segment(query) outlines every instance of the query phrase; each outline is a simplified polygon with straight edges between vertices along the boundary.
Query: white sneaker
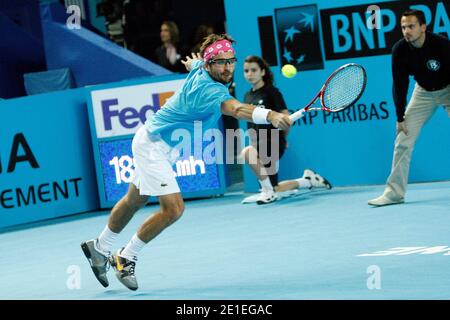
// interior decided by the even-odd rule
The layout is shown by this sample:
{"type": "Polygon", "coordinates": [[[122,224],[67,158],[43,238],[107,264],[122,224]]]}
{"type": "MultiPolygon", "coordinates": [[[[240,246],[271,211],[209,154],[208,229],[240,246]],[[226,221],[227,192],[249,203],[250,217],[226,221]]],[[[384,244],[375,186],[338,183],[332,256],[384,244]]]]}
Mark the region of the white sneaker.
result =
{"type": "Polygon", "coordinates": [[[304,173],[302,178],[306,179],[310,181],[311,185],[310,189],[314,187],[317,188],[324,188],[329,189],[333,188],[329,181],[317,173],[309,169],[304,169],[304,173]]]}
{"type": "Polygon", "coordinates": [[[393,200],[383,195],[382,195],[379,197],[368,201],[368,204],[374,206],[378,206],[376,207],[382,206],[405,203],[404,202],[404,199],[397,200],[393,200]]]}
{"type": "Polygon", "coordinates": [[[277,197],[274,191],[272,190],[264,190],[264,188],[258,197],[256,202],[258,205],[267,204],[273,202],[277,200],[277,197]]]}

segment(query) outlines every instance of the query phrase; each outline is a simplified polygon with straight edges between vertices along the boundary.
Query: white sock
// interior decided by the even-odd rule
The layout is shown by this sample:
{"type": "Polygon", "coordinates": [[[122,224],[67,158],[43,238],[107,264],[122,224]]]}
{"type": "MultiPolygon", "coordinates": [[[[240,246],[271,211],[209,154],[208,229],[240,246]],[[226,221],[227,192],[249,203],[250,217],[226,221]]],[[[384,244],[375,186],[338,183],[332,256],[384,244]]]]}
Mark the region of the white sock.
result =
{"type": "Polygon", "coordinates": [[[138,234],[134,234],[132,238],[125,248],[124,248],[120,254],[120,256],[124,257],[130,260],[137,260],[137,256],[139,252],[146,244],[146,243],[141,240],[137,235],[138,234]]]}
{"type": "Polygon", "coordinates": [[[309,179],[301,178],[297,179],[294,180],[299,184],[299,188],[311,188],[312,185],[309,179]]]}
{"type": "Polygon", "coordinates": [[[98,249],[105,252],[110,252],[112,246],[114,242],[117,238],[119,234],[111,231],[108,226],[106,226],[103,231],[98,238],[97,246],[97,250],[98,249]]]}
{"type": "Polygon", "coordinates": [[[259,180],[259,182],[263,190],[273,190],[273,187],[269,178],[267,177],[263,180],[259,180]]]}

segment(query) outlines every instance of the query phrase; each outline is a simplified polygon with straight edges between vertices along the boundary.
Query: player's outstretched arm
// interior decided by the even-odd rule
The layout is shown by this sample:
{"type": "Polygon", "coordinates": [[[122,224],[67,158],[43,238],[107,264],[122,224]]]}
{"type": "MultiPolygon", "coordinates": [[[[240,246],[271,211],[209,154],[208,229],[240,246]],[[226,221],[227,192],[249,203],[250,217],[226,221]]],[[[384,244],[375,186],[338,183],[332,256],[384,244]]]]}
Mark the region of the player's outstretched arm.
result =
{"type": "Polygon", "coordinates": [[[252,105],[248,104],[244,104],[235,99],[231,99],[222,103],[221,107],[221,111],[223,114],[231,116],[237,119],[244,120],[258,124],[266,124],[271,123],[275,127],[283,130],[287,130],[291,126],[292,122],[288,115],[271,110],[266,109],[252,105]]]}
{"type": "Polygon", "coordinates": [[[192,53],[191,56],[193,57],[186,56],[186,59],[181,61],[186,68],[188,72],[192,70],[192,65],[195,60],[202,60],[200,53],[192,53]]]}

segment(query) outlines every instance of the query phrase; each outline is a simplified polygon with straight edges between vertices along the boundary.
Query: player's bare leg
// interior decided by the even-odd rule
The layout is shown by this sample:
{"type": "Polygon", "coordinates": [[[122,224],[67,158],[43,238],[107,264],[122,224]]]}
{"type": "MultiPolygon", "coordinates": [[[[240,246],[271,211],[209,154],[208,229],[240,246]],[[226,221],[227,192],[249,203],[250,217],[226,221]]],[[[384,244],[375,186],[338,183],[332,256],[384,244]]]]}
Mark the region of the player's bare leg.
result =
{"type": "Polygon", "coordinates": [[[110,254],[111,247],[118,235],[128,223],[136,212],[146,204],[148,200],[148,196],[143,196],[139,195],[139,190],[132,184],[130,184],[127,194],[115,205],[109,218],[108,224],[98,238],[86,241],[81,244],[81,247],[90,264],[96,278],[106,288],[109,284],[106,274],[108,270],[108,258],[110,254]]]}
{"type": "Polygon", "coordinates": [[[116,204],[113,208],[108,222],[108,226],[110,230],[116,233],[120,233],[127,224],[138,210],[145,206],[148,201],[148,196],[139,194],[139,191],[134,184],[130,183],[127,194],[120,200],[116,204]]]}
{"type": "Polygon", "coordinates": [[[184,203],[180,193],[159,196],[160,209],[151,215],[142,225],[126,246],[110,256],[110,262],[114,269],[115,269],[118,280],[128,288],[132,290],[137,290],[138,286],[135,274],[135,267],[137,260],[137,256],[139,252],[147,243],[153,239],[165,229],[181,217],[184,210],[184,203]]]}
{"type": "Polygon", "coordinates": [[[147,219],[144,223],[139,229],[137,233],[138,237],[144,242],[147,243],[155,237],[162,231],[173,223],[180,218],[184,210],[184,202],[182,198],[180,193],[176,193],[158,197],[161,205],[160,209],[147,219]]]}

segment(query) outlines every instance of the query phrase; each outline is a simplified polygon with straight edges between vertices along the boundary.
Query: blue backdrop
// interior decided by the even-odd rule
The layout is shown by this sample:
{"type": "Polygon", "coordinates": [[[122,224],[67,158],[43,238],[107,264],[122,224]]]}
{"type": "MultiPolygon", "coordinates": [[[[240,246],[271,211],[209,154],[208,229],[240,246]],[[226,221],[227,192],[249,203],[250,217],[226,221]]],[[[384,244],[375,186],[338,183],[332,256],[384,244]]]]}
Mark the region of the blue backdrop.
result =
{"type": "MultiPolygon", "coordinates": [[[[425,10],[429,30],[450,36],[449,5],[443,1],[381,1],[374,3],[359,0],[333,2],[318,0],[306,5],[301,1],[282,0],[278,1],[238,2],[231,0],[225,0],[228,31],[236,41],[237,56],[240,62],[236,70],[237,97],[242,99],[245,92],[251,88],[243,76],[242,61],[250,54],[262,55],[257,17],[272,17],[274,34],[264,34],[265,39],[273,37],[275,42],[277,62],[272,68],[277,86],[282,92],[291,112],[306,105],[317,92],[332,71],[346,63],[352,62],[361,64],[366,68],[368,79],[366,91],[357,104],[345,114],[328,115],[321,112],[309,114],[292,128],[288,139],[289,147],[280,164],[280,180],[301,176],[304,168],[311,168],[321,173],[337,186],[384,183],[390,171],[395,135],[395,110],[391,93],[392,84],[390,54],[391,46],[402,37],[399,27],[399,17],[402,11],[410,6],[425,10]],[[383,19],[381,28],[370,30],[366,27],[366,20],[371,18],[371,12],[366,14],[367,6],[378,4],[383,19]],[[281,66],[288,62],[296,65],[300,72],[292,79],[283,78],[280,72],[281,66]],[[241,27],[245,20],[245,28],[241,27]]],[[[424,128],[415,149],[411,166],[410,182],[444,180],[450,180],[450,151],[449,146],[450,122],[442,107],[424,128]]],[[[244,173],[246,191],[256,191],[259,186],[247,166],[244,173]]],[[[414,83],[411,78],[410,90],[414,83]]]]}
{"type": "Polygon", "coordinates": [[[5,123],[0,132],[0,228],[40,220],[97,209],[98,205],[94,166],[89,131],[89,126],[84,89],[76,89],[53,93],[0,101],[0,117],[5,123]]]}
{"type": "Polygon", "coordinates": [[[40,21],[38,1],[10,0],[1,0],[0,6],[0,98],[6,99],[25,95],[25,91],[23,81],[23,76],[25,73],[45,70],[46,66],[44,48],[42,44],[42,31],[40,21]]]}

